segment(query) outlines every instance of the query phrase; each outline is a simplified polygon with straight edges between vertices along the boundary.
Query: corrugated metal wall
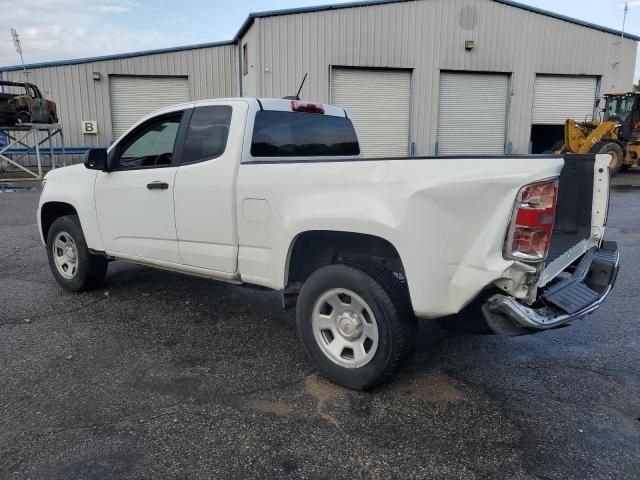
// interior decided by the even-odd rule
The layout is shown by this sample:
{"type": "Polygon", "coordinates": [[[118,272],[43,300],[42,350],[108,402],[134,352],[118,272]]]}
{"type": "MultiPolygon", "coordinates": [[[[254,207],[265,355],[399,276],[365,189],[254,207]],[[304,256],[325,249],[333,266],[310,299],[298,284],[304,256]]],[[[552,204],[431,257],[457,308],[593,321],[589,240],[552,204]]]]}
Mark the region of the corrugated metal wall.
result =
{"type": "MultiPolygon", "coordinates": [[[[528,152],[536,74],[590,75],[599,77],[601,93],[629,90],[632,85],[637,43],[628,39],[623,42],[621,66],[615,66],[619,59],[619,36],[489,0],[418,0],[396,3],[258,18],[240,41],[247,42],[250,55],[248,75],[243,77],[243,94],[247,96],[278,97],[295,94],[305,73],[310,73],[301,96],[329,103],[331,66],[382,67],[412,69],[412,92],[411,137],[416,146],[415,153],[426,155],[435,153],[438,115],[439,76],[441,70],[510,73],[511,98],[509,103],[508,142],[512,143],[514,153],[528,152]],[[465,40],[474,40],[476,47],[471,51],[465,51],[465,40]]],[[[33,68],[29,80],[39,85],[58,103],[68,146],[108,145],[112,140],[109,88],[109,75],[175,75],[188,77],[191,99],[238,96],[238,51],[234,44],[78,64],[33,68]],[[97,120],[99,136],[81,135],[80,120],[97,120]],[[91,80],[92,72],[101,72],[101,81],[91,80]]],[[[22,80],[20,71],[2,72],[6,80],[22,80]]]]}
{"type": "Polygon", "coordinates": [[[257,77],[254,92],[246,91],[247,95],[278,97],[294,94],[306,71],[310,74],[302,93],[305,98],[326,102],[330,100],[330,66],[413,68],[413,100],[412,137],[416,145],[416,154],[433,154],[436,140],[438,109],[439,71],[444,70],[459,70],[510,73],[512,94],[509,116],[508,134],[514,153],[527,153],[530,134],[535,73],[587,75],[602,76],[601,92],[623,91],[631,89],[635,65],[636,41],[625,40],[623,44],[623,62],[619,68],[611,65],[619,60],[619,37],[600,31],[488,0],[420,0],[400,3],[278,16],[257,19],[249,32],[256,35],[260,54],[256,65],[257,77]],[[474,40],[476,47],[471,51],[465,51],[464,40],[474,40]]]}
{"type": "MultiPolygon", "coordinates": [[[[112,133],[109,88],[109,75],[188,76],[190,100],[238,96],[237,55],[235,44],[218,46],[71,65],[65,65],[30,69],[29,81],[39,85],[46,96],[57,103],[60,120],[64,127],[66,146],[106,146],[112,142],[112,133]],[[99,135],[82,135],[80,122],[84,120],[97,120],[99,135]],[[96,81],[92,79],[92,72],[99,72],[102,80],[96,81]]],[[[2,72],[5,80],[24,81],[21,71],[2,72]]],[[[24,164],[32,166],[35,160],[31,158],[24,164]]],[[[79,161],[79,157],[71,160],[79,161]]]]}

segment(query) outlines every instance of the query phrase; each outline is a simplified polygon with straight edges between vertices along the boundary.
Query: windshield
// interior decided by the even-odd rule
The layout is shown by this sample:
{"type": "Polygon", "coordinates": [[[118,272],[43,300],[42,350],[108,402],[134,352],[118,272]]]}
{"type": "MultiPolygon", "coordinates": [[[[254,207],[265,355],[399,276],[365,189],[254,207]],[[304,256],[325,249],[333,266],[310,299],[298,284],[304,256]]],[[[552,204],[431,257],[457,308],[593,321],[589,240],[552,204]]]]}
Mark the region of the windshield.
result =
{"type": "Polygon", "coordinates": [[[605,114],[605,121],[610,120],[624,120],[628,114],[632,109],[635,97],[631,96],[619,96],[617,97],[610,97],[606,99],[605,114]]]}

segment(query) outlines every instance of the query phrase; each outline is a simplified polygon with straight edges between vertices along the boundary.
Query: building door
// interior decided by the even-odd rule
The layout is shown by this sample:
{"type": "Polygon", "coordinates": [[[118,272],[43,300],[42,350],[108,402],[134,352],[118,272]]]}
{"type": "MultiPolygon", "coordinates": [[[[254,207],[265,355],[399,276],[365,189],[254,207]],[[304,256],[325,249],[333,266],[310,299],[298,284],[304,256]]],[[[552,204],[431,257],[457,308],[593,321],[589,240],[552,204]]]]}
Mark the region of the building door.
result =
{"type": "Polygon", "coordinates": [[[532,153],[540,153],[558,146],[564,139],[564,124],[567,119],[573,119],[577,121],[592,120],[597,92],[597,77],[583,76],[543,75],[536,75],[532,116],[532,131],[531,135],[532,153]]]}
{"type": "Polygon", "coordinates": [[[509,76],[505,74],[492,74],[461,72],[441,72],[440,76],[437,139],[437,154],[442,155],[467,154],[505,154],[509,91],[509,76]]]}
{"type": "Polygon", "coordinates": [[[159,109],[189,101],[189,91],[187,77],[158,77],[136,76],[110,76],[109,80],[112,123],[112,139],[116,140],[134,124],[144,116],[159,109]]]}
{"type": "Polygon", "coordinates": [[[366,157],[378,157],[405,156],[409,155],[411,102],[411,72],[407,70],[351,68],[333,67],[331,77],[331,103],[347,110],[355,126],[360,142],[362,155],[366,157]]]}

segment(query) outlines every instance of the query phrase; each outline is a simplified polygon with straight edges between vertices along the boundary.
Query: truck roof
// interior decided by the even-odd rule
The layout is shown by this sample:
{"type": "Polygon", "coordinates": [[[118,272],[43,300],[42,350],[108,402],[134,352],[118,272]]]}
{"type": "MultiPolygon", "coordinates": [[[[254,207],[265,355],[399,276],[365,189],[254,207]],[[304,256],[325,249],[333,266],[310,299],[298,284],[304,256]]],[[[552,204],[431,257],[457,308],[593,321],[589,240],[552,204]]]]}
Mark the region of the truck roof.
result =
{"type": "Polygon", "coordinates": [[[273,98],[256,98],[263,110],[294,112],[294,102],[297,102],[298,105],[303,104],[308,104],[315,105],[322,108],[324,115],[327,115],[343,117],[347,116],[346,111],[342,108],[331,105],[314,102],[310,102],[305,100],[279,99],[273,98]]]}
{"type": "Polygon", "coordinates": [[[187,102],[162,108],[147,115],[143,118],[148,118],[163,112],[169,112],[183,108],[189,108],[195,106],[199,106],[213,102],[238,101],[256,101],[255,105],[261,110],[272,111],[298,112],[321,113],[325,115],[341,117],[350,117],[343,108],[327,104],[302,100],[296,100],[277,98],[237,97],[230,97],[228,98],[222,98],[202,99],[195,101],[187,102]],[[299,110],[294,110],[294,105],[298,106],[299,110]]]}
{"type": "Polygon", "coordinates": [[[22,82],[6,81],[0,80],[0,86],[9,86],[20,87],[35,86],[34,84],[26,82],[22,82]]]}

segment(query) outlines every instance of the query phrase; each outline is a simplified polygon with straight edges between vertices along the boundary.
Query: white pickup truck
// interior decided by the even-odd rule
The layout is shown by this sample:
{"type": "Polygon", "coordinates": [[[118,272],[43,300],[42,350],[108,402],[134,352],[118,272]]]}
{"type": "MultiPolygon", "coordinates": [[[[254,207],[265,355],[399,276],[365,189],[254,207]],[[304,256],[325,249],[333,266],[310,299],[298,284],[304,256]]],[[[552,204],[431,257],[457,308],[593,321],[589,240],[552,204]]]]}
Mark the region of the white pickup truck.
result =
{"type": "Polygon", "coordinates": [[[417,318],[438,318],[459,312],[477,298],[481,300],[485,321],[497,333],[515,335],[548,329],[587,315],[599,307],[615,283],[619,260],[616,243],[603,241],[609,198],[608,156],[545,156],[362,158],[350,115],[338,107],[294,100],[242,98],[193,102],[164,109],[142,119],[109,148],[89,151],[85,164],[54,170],[46,176],[38,211],[38,223],[54,278],[68,291],[96,289],[105,277],[109,261],[121,260],[238,284],[251,284],[281,291],[284,307],[296,306],[298,332],[310,362],[330,380],[350,388],[368,389],[390,378],[415,345],[417,318]]]}

